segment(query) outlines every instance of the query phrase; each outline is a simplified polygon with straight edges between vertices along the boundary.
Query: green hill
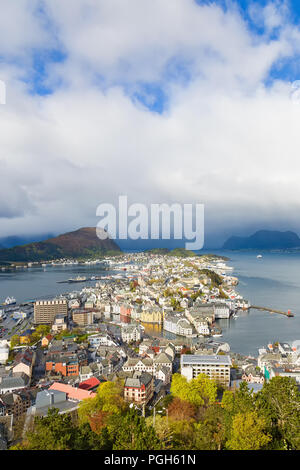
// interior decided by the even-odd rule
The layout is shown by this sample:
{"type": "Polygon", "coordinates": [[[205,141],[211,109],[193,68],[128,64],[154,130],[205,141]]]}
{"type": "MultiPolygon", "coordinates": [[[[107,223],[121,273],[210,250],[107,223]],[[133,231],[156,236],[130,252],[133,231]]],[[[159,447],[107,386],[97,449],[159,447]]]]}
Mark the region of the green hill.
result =
{"type": "Polygon", "coordinates": [[[100,240],[97,236],[95,227],[88,227],[82,228],[73,232],[66,233],[54,238],[50,238],[44,241],[31,243],[20,246],[16,246],[12,248],[0,250],[0,262],[17,262],[40,261],[47,261],[62,258],[91,258],[111,254],[120,253],[121,251],[117,244],[112,239],[100,240]]]}

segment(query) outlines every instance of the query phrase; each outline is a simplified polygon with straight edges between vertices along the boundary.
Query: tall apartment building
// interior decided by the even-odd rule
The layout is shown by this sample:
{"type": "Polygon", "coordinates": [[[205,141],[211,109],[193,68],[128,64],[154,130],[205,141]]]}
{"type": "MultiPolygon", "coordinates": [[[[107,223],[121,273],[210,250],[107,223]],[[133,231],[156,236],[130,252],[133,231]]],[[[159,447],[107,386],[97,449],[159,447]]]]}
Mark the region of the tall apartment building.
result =
{"type": "Polygon", "coordinates": [[[90,310],[76,309],[74,309],[72,313],[72,319],[74,323],[80,326],[85,326],[93,324],[94,318],[94,312],[90,310]]]}
{"type": "Polygon", "coordinates": [[[62,315],[67,316],[68,312],[68,305],[66,300],[60,299],[56,299],[52,300],[42,300],[34,302],[34,324],[53,324],[54,320],[57,315],[62,315]]]}
{"type": "Polygon", "coordinates": [[[211,379],[225,386],[230,386],[230,369],[232,364],[230,356],[222,355],[181,355],[181,374],[189,380],[196,378],[200,374],[205,374],[211,379]]]}

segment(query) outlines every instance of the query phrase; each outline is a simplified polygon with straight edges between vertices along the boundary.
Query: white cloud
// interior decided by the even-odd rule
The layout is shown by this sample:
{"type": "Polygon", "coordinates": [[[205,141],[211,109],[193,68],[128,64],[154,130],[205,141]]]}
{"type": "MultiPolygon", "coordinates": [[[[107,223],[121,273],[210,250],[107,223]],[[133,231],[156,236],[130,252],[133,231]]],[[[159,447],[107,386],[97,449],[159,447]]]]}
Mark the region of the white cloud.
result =
{"type": "MultiPolygon", "coordinates": [[[[107,1],[77,0],[71,3],[52,0],[44,2],[51,21],[51,29],[40,29],[46,17],[40,16],[23,1],[18,14],[19,21],[28,24],[28,31],[11,28],[12,42],[5,50],[6,55],[15,55],[16,50],[30,64],[29,48],[46,47],[45,39],[54,29],[56,37],[50,40],[49,45],[61,43],[68,57],[63,63],[48,64],[48,83],[62,79],[64,84],[49,96],[29,95],[26,83],[18,81],[19,68],[6,62],[0,69],[0,78],[4,77],[8,85],[7,105],[0,107],[0,169],[2,182],[0,211],[2,236],[18,233],[61,231],[96,223],[95,211],[98,203],[116,201],[119,194],[128,194],[129,202],[205,202],[208,233],[216,230],[230,234],[242,225],[262,227],[280,224],[282,220],[300,232],[300,226],[292,214],[298,209],[299,193],[297,177],[300,167],[298,163],[300,104],[290,98],[290,85],[279,81],[269,88],[263,84],[274,61],[298,53],[299,31],[285,20],[277,40],[270,40],[268,35],[257,37],[249,29],[235,9],[225,13],[216,5],[198,7],[192,0],[173,0],[169,2],[138,0],[113,0],[107,1]],[[149,82],[156,80],[168,98],[168,106],[161,116],[128,97],[127,89],[138,89],[141,81],[149,82]],[[184,84],[166,78],[166,68],[173,59],[189,63],[191,79],[184,84]],[[105,86],[100,88],[96,79],[100,75],[105,86]]],[[[277,26],[282,13],[270,5],[269,30],[277,26]]],[[[14,11],[9,7],[5,13],[12,16],[14,11]]],[[[8,3],[0,1],[3,10],[8,3]]]]}

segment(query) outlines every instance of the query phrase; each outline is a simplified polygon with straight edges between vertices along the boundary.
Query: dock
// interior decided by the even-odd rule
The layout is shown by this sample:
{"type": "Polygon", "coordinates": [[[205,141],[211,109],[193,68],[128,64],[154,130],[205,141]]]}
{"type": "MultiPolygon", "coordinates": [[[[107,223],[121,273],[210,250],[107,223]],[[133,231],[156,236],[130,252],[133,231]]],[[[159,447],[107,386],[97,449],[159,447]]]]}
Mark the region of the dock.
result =
{"type": "Polygon", "coordinates": [[[283,311],[279,310],[276,310],[272,308],[257,306],[251,305],[251,307],[250,308],[259,310],[263,311],[267,311],[267,312],[279,314],[289,317],[294,317],[294,315],[289,309],[288,312],[283,311]]]}

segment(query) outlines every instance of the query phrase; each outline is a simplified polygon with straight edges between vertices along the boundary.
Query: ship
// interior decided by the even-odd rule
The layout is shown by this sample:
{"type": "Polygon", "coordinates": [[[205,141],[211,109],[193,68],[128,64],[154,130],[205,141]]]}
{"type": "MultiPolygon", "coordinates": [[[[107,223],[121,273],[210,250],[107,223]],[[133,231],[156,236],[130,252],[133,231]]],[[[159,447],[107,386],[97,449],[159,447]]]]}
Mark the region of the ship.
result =
{"type": "Polygon", "coordinates": [[[11,305],[15,305],[16,303],[16,299],[13,297],[7,297],[4,302],[3,305],[7,306],[11,305]]]}
{"type": "Polygon", "coordinates": [[[262,255],[260,254],[258,255],[257,256],[258,259],[262,258],[262,255]]]}
{"type": "Polygon", "coordinates": [[[84,282],[86,281],[86,277],[82,277],[78,276],[76,278],[72,279],[73,278],[69,279],[68,278],[68,282],[73,283],[80,282],[84,282]]]}

